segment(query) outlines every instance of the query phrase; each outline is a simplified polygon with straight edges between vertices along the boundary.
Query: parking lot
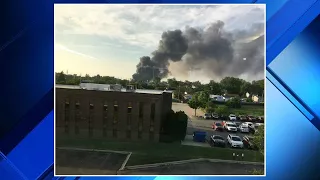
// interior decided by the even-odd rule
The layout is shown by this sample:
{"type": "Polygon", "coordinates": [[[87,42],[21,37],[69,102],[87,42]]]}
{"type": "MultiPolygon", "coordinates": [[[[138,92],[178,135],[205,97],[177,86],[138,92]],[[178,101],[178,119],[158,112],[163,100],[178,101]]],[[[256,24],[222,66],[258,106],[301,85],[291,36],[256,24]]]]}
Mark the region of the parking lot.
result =
{"type": "MultiPolygon", "coordinates": [[[[188,120],[187,137],[191,137],[189,136],[192,135],[194,131],[202,131],[207,133],[207,137],[205,138],[209,139],[211,135],[218,135],[222,136],[226,141],[228,134],[235,134],[242,138],[247,135],[252,135],[248,133],[235,132],[219,131],[212,130],[212,124],[215,122],[222,122],[222,120],[215,120],[207,119],[207,120],[197,117],[194,116],[194,110],[189,107],[188,104],[178,103],[173,103],[171,108],[175,111],[183,111],[187,114],[189,118],[188,120]]],[[[199,108],[197,111],[197,116],[200,116],[204,114],[199,108]]],[[[189,138],[185,139],[187,140],[188,139],[189,141],[189,138]]]]}

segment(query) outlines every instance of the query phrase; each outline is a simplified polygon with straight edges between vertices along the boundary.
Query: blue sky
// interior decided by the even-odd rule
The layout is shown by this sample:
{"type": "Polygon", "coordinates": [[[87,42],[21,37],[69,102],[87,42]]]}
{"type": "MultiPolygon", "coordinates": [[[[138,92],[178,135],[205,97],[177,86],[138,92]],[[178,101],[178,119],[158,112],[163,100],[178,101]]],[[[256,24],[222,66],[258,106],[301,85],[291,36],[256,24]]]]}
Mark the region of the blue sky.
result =
{"type": "MultiPolygon", "coordinates": [[[[90,5],[60,4],[55,6],[55,71],[68,71],[68,73],[85,74],[96,75],[96,74],[112,76],[129,79],[134,72],[141,56],[150,55],[157,47],[160,38],[163,31],[179,29],[183,29],[187,26],[203,28],[216,21],[221,20],[225,22],[225,28],[231,31],[245,29],[256,23],[264,22],[264,14],[260,11],[265,7],[261,5],[226,5],[198,6],[194,5],[190,6],[166,5],[90,5]]],[[[186,79],[186,77],[182,77],[179,79],[186,79]]],[[[200,77],[204,79],[207,77],[200,77]]]]}

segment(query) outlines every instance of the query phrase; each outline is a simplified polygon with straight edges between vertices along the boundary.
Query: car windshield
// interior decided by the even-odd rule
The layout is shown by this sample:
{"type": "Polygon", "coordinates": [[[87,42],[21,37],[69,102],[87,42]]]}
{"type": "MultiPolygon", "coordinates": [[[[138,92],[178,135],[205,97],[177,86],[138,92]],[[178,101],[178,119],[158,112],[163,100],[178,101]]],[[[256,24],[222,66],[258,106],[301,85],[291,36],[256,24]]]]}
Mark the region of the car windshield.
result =
{"type": "Polygon", "coordinates": [[[232,124],[227,124],[227,126],[232,127],[236,127],[236,125],[232,124]]]}
{"type": "Polygon", "coordinates": [[[230,115],[230,117],[235,117],[235,115],[230,115]]]}
{"type": "Polygon", "coordinates": [[[238,137],[232,137],[232,140],[235,141],[240,141],[242,140],[238,137]]]}
{"type": "Polygon", "coordinates": [[[210,116],[210,114],[205,114],[205,116],[210,116]]]}
{"type": "Polygon", "coordinates": [[[216,126],[222,126],[221,123],[216,123],[216,126]]]}
{"type": "Polygon", "coordinates": [[[214,136],[213,139],[225,140],[221,137],[219,136],[214,136]]]}

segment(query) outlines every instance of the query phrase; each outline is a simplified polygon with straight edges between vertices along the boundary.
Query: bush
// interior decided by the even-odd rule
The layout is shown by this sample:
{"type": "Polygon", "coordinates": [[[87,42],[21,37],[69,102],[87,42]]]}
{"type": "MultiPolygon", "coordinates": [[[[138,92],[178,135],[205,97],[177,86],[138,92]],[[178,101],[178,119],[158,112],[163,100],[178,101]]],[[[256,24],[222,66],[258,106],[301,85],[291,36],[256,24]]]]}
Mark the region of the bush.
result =
{"type": "Polygon", "coordinates": [[[220,106],[216,108],[215,111],[219,116],[223,116],[224,117],[228,116],[229,112],[229,110],[227,106],[220,106]]]}
{"type": "Polygon", "coordinates": [[[184,139],[186,135],[187,124],[188,120],[188,116],[182,111],[176,112],[172,111],[168,113],[166,118],[163,123],[161,129],[162,129],[162,133],[160,137],[160,141],[163,142],[171,142],[184,140],[184,139]]]}
{"type": "Polygon", "coordinates": [[[230,100],[226,102],[226,105],[230,108],[241,108],[241,100],[238,98],[234,98],[230,99],[230,100]]]}

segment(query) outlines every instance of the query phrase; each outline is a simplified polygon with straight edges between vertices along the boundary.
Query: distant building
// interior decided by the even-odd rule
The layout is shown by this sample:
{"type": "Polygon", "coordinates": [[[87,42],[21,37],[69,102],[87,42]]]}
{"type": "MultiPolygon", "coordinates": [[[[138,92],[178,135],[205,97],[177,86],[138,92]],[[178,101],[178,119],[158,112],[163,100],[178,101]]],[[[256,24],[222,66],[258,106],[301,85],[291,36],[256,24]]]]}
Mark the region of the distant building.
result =
{"type": "Polygon", "coordinates": [[[125,88],[120,91],[106,90],[108,86],[89,87],[83,88],[78,86],[56,85],[56,133],[57,137],[62,136],[97,138],[115,139],[122,140],[152,141],[156,142],[159,141],[160,129],[162,123],[167,113],[171,111],[172,107],[172,97],[171,92],[167,91],[143,90],[135,90],[129,87],[125,88]]]}
{"type": "Polygon", "coordinates": [[[252,95],[252,101],[255,102],[263,102],[264,101],[262,96],[254,95],[252,95]]]}

